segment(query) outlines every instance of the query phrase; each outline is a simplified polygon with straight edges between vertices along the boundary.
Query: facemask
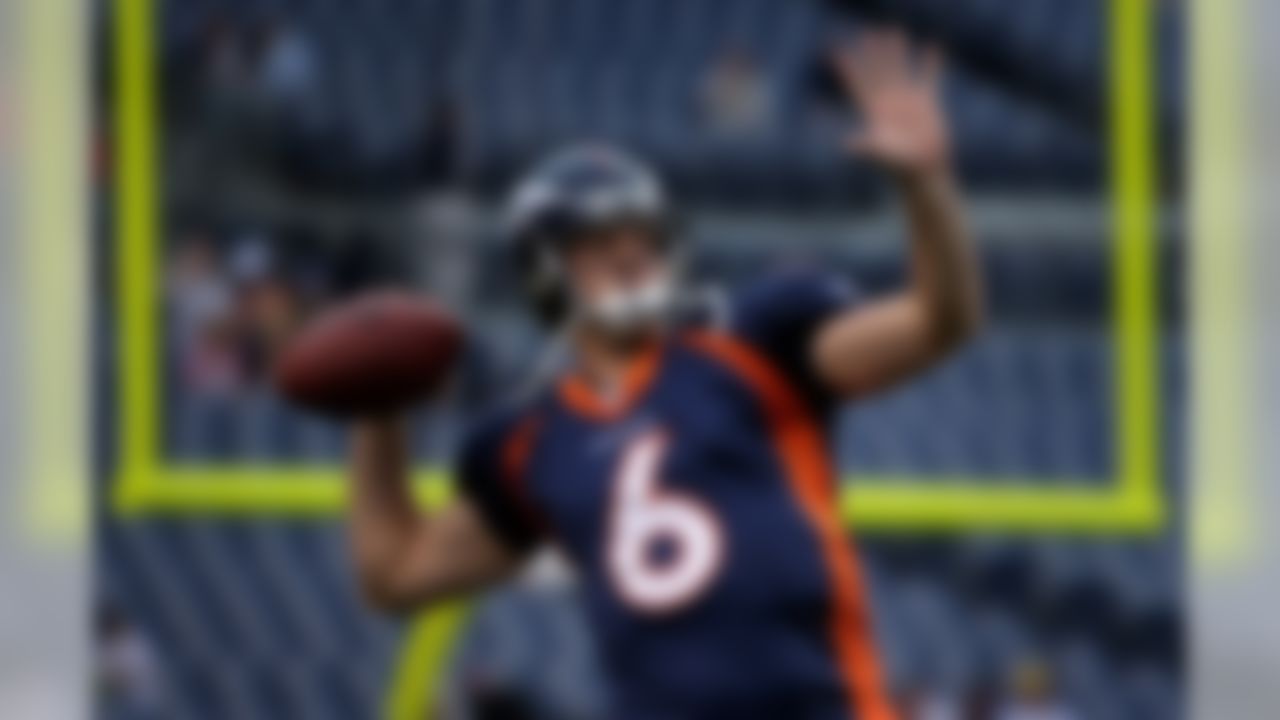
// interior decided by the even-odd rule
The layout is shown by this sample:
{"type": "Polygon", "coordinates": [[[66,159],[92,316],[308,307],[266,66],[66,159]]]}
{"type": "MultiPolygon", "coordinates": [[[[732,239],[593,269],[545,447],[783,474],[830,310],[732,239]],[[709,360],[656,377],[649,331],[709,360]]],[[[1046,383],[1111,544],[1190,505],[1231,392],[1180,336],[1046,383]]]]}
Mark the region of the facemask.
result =
{"type": "Polygon", "coordinates": [[[626,334],[637,331],[665,318],[671,311],[675,295],[673,283],[669,277],[660,275],[634,288],[615,290],[583,308],[583,319],[610,333],[617,334],[626,334]]]}

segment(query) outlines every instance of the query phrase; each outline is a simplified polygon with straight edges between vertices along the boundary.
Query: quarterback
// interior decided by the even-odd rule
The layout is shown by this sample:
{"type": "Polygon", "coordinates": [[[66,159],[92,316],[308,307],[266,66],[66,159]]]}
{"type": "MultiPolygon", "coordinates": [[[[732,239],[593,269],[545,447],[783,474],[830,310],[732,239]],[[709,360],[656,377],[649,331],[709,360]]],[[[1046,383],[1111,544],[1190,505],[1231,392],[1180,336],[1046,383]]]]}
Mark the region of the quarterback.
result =
{"type": "Polygon", "coordinates": [[[355,488],[352,531],[358,577],[370,601],[387,610],[412,610],[502,581],[539,545],[554,545],[576,567],[620,718],[894,718],[873,637],[863,577],[838,513],[828,426],[838,406],[910,379],[939,362],[976,332],[982,316],[980,279],[950,164],[949,134],[939,95],[940,59],[893,32],[878,32],[837,53],[835,69],[861,120],[840,151],[881,165],[898,190],[909,231],[909,272],[904,287],[879,297],[859,297],[844,279],[819,271],[777,270],[735,291],[720,322],[680,323],[680,245],[660,183],[642,164],[617,150],[596,146],[570,147],[537,166],[512,192],[507,226],[537,313],[567,337],[571,360],[554,380],[487,417],[467,434],[456,460],[457,493],[447,506],[433,512],[420,511],[410,497],[407,435],[399,418],[369,417],[356,422],[350,470],[355,488]]]}

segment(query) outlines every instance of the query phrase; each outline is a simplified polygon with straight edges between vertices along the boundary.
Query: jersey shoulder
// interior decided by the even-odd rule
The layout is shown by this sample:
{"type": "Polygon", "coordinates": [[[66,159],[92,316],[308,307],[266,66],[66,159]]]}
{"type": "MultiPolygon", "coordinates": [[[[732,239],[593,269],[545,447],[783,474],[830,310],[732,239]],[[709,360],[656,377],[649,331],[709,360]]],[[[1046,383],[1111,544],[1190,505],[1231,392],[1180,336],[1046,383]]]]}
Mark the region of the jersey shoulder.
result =
{"type": "Polygon", "coordinates": [[[732,333],[749,342],[767,344],[782,339],[790,339],[813,330],[822,320],[855,304],[859,296],[852,282],[843,275],[823,269],[804,266],[775,270],[741,287],[733,294],[729,307],[729,328],[732,333]]]}
{"type": "Polygon", "coordinates": [[[823,269],[800,266],[773,271],[739,288],[729,302],[726,331],[735,339],[746,344],[768,360],[820,409],[825,410],[829,402],[811,365],[810,351],[812,338],[825,321],[857,305],[860,295],[848,277],[823,269]]]}
{"type": "Polygon", "coordinates": [[[534,544],[541,533],[540,523],[527,500],[526,469],[536,441],[541,421],[543,396],[539,394],[517,402],[507,403],[486,412],[472,422],[464,432],[455,458],[456,488],[463,497],[470,501],[492,531],[512,549],[523,550],[534,544]]]}

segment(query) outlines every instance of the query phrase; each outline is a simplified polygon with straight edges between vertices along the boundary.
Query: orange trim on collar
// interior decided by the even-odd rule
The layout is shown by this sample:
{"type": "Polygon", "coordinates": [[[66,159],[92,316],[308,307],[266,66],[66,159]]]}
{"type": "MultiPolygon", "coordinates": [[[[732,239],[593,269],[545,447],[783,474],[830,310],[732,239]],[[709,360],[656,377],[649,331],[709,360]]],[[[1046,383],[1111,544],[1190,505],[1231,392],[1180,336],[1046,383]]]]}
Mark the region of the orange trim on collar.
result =
{"type": "Polygon", "coordinates": [[[663,353],[660,343],[655,343],[639,352],[625,369],[619,391],[615,397],[606,397],[579,374],[569,373],[560,380],[558,387],[559,397],[568,408],[593,421],[606,422],[615,419],[631,409],[652,383],[659,370],[663,353]]]}

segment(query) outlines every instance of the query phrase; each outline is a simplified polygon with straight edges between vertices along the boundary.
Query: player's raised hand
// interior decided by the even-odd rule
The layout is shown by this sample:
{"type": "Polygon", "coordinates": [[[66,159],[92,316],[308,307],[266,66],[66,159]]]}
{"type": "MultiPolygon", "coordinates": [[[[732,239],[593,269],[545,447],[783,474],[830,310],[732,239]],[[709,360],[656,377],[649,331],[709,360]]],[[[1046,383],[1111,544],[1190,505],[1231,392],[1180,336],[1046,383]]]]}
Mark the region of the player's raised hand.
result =
{"type": "Polygon", "coordinates": [[[898,29],[864,32],[855,42],[838,47],[833,51],[833,63],[845,93],[861,110],[862,124],[846,138],[846,146],[850,151],[871,159],[896,172],[910,174],[933,171],[945,167],[949,159],[950,137],[939,94],[943,61],[941,52],[935,47],[918,50],[911,47],[905,35],[898,29]]]}

